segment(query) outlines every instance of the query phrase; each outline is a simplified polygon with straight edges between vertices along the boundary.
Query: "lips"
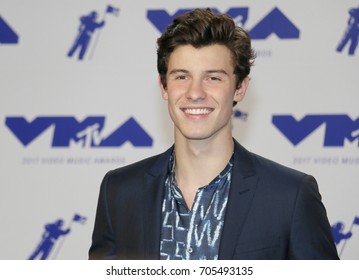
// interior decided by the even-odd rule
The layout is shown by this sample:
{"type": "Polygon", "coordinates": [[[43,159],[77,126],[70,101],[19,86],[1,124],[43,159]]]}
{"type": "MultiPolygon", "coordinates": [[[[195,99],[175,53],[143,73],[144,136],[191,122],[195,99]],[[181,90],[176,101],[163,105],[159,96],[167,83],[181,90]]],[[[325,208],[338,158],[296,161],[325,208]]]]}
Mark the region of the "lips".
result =
{"type": "Polygon", "coordinates": [[[184,113],[192,115],[206,115],[212,112],[213,110],[214,109],[206,108],[185,108],[183,109],[182,109],[184,113]]]}

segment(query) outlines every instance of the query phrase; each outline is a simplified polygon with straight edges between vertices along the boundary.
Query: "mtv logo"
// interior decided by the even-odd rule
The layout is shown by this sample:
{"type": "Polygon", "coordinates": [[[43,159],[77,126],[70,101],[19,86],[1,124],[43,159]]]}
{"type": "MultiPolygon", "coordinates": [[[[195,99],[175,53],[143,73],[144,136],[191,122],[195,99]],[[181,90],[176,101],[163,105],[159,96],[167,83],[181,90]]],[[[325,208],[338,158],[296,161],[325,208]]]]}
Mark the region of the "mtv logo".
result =
{"type": "Polygon", "coordinates": [[[130,118],[107,136],[102,135],[102,131],[105,123],[105,117],[101,116],[91,116],[86,118],[82,121],[78,121],[75,117],[69,116],[61,116],[51,117],[44,116],[35,118],[33,121],[28,121],[23,117],[6,117],[6,125],[23,145],[27,146],[36,139],[50,127],[54,128],[52,147],[69,147],[75,143],[79,143],[84,147],[92,148],[95,147],[118,147],[127,142],[131,143],[134,147],[148,147],[152,146],[153,140],[151,136],[145,131],[133,117],[130,118]]]}
{"type": "MultiPolygon", "coordinates": [[[[353,142],[359,139],[359,118],[353,120],[347,115],[308,115],[297,121],[292,115],[276,115],[272,117],[272,122],[293,145],[297,145],[321,126],[325,124],[324,147],[343,147],[346,141],[349,142],[353,142]]],[[[357,146],[359,146],[359,141],[358,142],[357,146]]]]}

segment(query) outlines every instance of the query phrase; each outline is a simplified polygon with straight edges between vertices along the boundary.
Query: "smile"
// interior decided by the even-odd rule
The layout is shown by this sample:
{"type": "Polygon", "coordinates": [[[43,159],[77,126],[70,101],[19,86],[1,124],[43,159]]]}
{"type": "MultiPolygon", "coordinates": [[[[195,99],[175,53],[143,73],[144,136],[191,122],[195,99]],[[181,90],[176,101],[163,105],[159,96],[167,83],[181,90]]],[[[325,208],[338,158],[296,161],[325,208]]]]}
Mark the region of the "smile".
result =
{"type": "Polygon", "coordinates": [[[183,110],[186,114],[197,115],[205,115],[209,114],[212,110],[207,108],[186,108],[188,109],[183,109],[183,110]]]}

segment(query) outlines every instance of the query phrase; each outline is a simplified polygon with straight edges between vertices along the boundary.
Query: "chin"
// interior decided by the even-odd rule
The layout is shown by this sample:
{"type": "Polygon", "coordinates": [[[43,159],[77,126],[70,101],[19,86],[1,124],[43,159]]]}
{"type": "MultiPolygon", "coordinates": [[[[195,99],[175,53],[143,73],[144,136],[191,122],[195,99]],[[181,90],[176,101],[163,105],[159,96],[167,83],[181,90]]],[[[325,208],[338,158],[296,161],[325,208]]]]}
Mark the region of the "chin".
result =
{"type": "Polygon", "coordinates": [[[185,138],[187,138],[189,140],[204,140],[210,138],[210,135],[202,133],[187,133],[189,134],[184,134],[185,138]]]}

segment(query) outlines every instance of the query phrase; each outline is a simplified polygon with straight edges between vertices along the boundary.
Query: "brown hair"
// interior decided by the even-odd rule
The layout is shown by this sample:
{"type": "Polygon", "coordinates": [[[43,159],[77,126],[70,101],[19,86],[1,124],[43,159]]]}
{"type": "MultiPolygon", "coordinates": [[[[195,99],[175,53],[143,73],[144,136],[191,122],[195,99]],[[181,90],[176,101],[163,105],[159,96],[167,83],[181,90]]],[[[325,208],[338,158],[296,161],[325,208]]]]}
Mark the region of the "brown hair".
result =
{"type": "Polygon", "coordinates": [[[236,25],[232,18],[225,14],[216,14],[209,9],[196,9],[176,17],[157,41],[157,68],[162,84],[166,89],[167,85],[166,77],[168,66],[168,62],[170,55],[177,46],[184,45],[191,45],[196,48],[216,44],[220,44],[226,46],[231,51],[233,59],[234,73],[237,78],[237,86],[239,86],[245,77],[249,75],[250,69],[253,64],[255,56],[253,49],[251,47],[251,43],[249,35],[244,29],[236,25]]]}

